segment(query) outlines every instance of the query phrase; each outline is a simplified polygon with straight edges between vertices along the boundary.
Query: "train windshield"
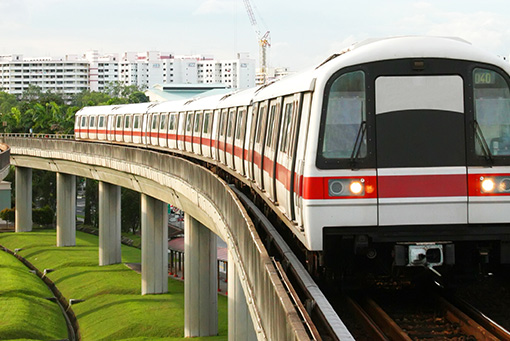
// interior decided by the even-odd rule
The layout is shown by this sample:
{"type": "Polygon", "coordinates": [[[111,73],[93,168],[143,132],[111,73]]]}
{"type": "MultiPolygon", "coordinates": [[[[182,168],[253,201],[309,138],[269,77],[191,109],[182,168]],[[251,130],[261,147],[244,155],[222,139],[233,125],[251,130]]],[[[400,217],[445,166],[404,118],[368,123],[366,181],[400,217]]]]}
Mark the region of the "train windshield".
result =
{"type": "Polygon", "coordinates": [[[319,148],[319,157],[326,159],[348,159],[352,157],[354,152],[358,158],[366,157],[366,135],[362,133],[366,119],[366,114],[365,110],[366,106],[365,77],[364,72],[360,71],[357,71],[344,74],[335,79],[329,88],[327,99],[326,115],[322,135],[322,147],[319,148]]]}
{"type": "Polygon", "coordinates": [[[510,155],[510,92],[508,84],[501,75],[494,71],[480,68],[476,68],[473,72],[474,88],[475,114],[475,118],[483,138],[477,139],[475,151],[478,156],[485,156],[484,147],[484,143],[489,149],[491,155],[496,157],[499,155],[506,156],[510,155]]]}

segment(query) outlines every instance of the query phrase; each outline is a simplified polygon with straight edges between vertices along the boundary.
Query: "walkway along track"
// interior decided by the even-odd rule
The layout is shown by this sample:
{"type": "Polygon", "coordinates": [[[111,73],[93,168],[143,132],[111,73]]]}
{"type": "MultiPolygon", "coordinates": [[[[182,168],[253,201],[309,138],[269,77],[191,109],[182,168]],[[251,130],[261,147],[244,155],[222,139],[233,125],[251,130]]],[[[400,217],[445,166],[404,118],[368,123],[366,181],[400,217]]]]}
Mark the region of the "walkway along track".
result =
{"type": "Polygon", "coordinates": [[[64,317],[66,321],[68,333],[68,340],[73,341],[77,340],[81,340],[78,321],[75,314],[66,298],[62,294],[53,282],[48,278],[44,272],[42,272],[27,260],[23,257],[19,255],[15,252],[0,245],[0,249],[12,255],[22,262],[26,267],[35,272],[36,275],[44,282],[54,295],[54,300],[60,307],[62,311],[64,317]]]}
{"type": "Polygon", "coordinates": [[[255,224],[263,228],[268,236],[271,248],[266,245],[266,248],[271,250],[271,254],[282,279],[293,301],[296,308],[300,314],[304,325],[312,340],[354,340],[354,338],[348,330],[324,295],[305,268],[269,220],[256,206],[250,199],[232,185],[231,187],[246,208],[255,224]]]}
{"type": "Polygon", "coordinates": [[[346,298],[347,303],[351,308],[358,320],[365,328],[366,332],[370,334],[370,338],[381,340],[422,340],[426,339],[459,340],[508,340],[510,334],[474,308],[465,305],[461,307],[453,304],[448,300],[434,293],[428,292],[421,292],[419,300],[411,299],[405,294],[379,296],[375,298],[364,296],[358,298],[351,296],[346,298]]]}

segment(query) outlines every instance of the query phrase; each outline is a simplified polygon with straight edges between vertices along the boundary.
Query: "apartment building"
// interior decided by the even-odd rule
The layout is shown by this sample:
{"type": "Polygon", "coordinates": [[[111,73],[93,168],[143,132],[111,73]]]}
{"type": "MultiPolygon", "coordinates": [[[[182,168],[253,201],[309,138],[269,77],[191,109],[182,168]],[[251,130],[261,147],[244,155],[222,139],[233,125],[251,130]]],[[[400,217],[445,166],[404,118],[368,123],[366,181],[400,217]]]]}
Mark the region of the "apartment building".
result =
{"type": "Polygon", "coordinates": [[[81,55],[66,55],[65,57],[25,58],[21,55],[12,55],[0,56],[0,90],[11,94],[20,95],[31,85],[37,85],[44,91],[49,91],[66,95],[70,97],[85,90],[96,91],[103,91],[111,82],[120,82],[126,85],[136,85],[142,89],[147,89],[159,84],[206,84],[219,83],[223,84],[228,88],[241,89],[255,86],[255,60],[249,58],[248,54],[238,54],[237,59],[227,60],[217,60],[210,56],[175,56],[171,54],[157,51],[135,52],[127,52],[120,54],[112,54],[100,55],[96,49],[81,55]]]}

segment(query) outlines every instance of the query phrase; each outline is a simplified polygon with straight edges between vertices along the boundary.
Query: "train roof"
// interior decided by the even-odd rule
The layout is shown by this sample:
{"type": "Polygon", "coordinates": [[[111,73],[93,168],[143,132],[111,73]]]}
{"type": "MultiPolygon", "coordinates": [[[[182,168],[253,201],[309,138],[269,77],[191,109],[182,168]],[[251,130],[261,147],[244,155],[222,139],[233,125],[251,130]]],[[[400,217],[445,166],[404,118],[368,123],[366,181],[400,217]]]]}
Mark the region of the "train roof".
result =
{"type": "Polygon", "coordinates": [[[106,114],[119,107],[119,105],[99,105],[97,106],[92,106],[84,107],[77,112],[76,115],[93,115],[106,114]]]}
{"type": "Polygon", "coordinates": [[[139,103],[131,104],[119,105],[115,110],[115,114],[138,114],[147,112],[148,109],[157,104],[153,102],[146,102],[144,103],[139,103]]]}

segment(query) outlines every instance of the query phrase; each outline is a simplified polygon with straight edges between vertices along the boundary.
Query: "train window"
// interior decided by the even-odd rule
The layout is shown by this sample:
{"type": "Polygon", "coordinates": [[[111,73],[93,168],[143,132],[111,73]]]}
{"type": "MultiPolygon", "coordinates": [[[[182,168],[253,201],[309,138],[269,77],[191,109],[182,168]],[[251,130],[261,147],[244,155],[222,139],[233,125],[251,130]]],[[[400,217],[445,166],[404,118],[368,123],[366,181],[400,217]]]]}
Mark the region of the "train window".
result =
{"type": "Polygon", "coordinates": [[[154,115],[152,117],[152,123],[151,130],[156,130],[158,126],[158,117],[160,116],[154,115]]]}
{"type": "Polygon", "coordinates": [[[117,116],[116,127],[118,129],[120,129],[122,126],[122,116],[118,115],[120,116],[117,116]]]}
{"type": "MultiPolygon", "coordinates": [[[[321,135],[322,143],[319,148],[319,157],[326,159],[343,159],[350,158],[355,153],[357,136],[361,132],[364,127],[366,119],[365,106],[365,79],[364,72],[360,71],[355,71],[349,73],[343,74],[334,80],[326,91],[327,97],[326,112],[322,122],[321,135]]],[[[367,153],[366,146],[366,134],[360,134],[363,138],[359,146],[358,157],[361,158],[366,157],[367,153]]]]}
{"type": "Polygon", "coordinates": [[[134,116],[133,128],[136,129],[138,129],[140,126],[140,115],[135,115],[137,116],[134,116]]]}
{"type": "Polygon", "coordinates": [[[245,112],[244,110],[239,110],[238,116],[237,117],[236,130],[235,139],[238,140],[243,138],[244,136],[245,135],[241,133],[245,130],[244,120],[243,120],[245,112]]]}
{"type": "Polygon", "coordinates": [[[101,128],[104,127],[104,121],[105,117],[104,116],[100,116],[99,118],[99,122],[98,126],[101,128]]]}
{"type": "Polygon", "coordinates": [[[204,115],[203,134],[208,134],[209,132],[209,124],[210,120],[211,112],[205,112],[204,115]]]}
{"type": "Polygon", "coordinates": [[[124,128],[126,129],[130,128],[130,123],[131,119],[130,121],[131,116],[126,116],[125,119],[124,128]]]}
{"type": "Polygon", "coordinates": [[[177,115],[175,114],[170,114],[169,119],[169,130],[172,131],[176,129],[176,119],[177,115]]]}
{"type": "Polygon", "coordinates": [[[84,127],[86,127],[86,116],[82,116],[81,122],[81,126],[84,127]]]}
{"type": "Polygon", "coordinates": [[[282,125],[282,140],[280,146],[280,151],[284,153],[287,153],[289,148],[291,129],[292,114],[293,108],[293,103],[291,102],[292,103],[287,103],[285,107],[283,120],[282,125]]]}
{"type": "Polygon", "coordinates": [[[166,119],[167,115],[161,115],[160,122],[160,130],[164,130],[165,128],[166,119]]]}
{"type": "Polygon", "coordinates": [[[186,129],[185,127],[186,132],[191,132],[192,128],[193,114],[194,113],[188,113],[186,119],[186,129]]]}
{"type": "Polygon", "coordinates": [[[276,105],[272,105],[270,109],[270,114],[268,119],[267,130],[268,128],[266,142],[267,147],[271,147],[272,146],[273,138],[273,133],[275,122],[275,117],[276,105]]]}
{"type": "Polygon", "coordinates": [[[95,127],[95,117],[93,116],[91,116],[89,124],[89,127],[95,127]]]}
{"type": "Polygon", "coordinates": [[[228,138],[232,137],[233,133],[233,123],[235,114],[235,110],[232,111],[231,110],[228,116],[227,136],[228,138]]]}
{"type": "Polygon", "coordinates": [[[256,137],[256,143],[261,143],[262,135],[262,129],[261,128],[265,119],[266,113],[266,107],[261,105],[257,121],[257,125],[256,130],[257,128],[256,137]]]}
{"type": "Polygon", "coordinates": [[[491,154],[495,156],[502,155],[510,155],[510,92],[508,84],[500,74],[491,70],[476,68],[473,72],[474,95],[475,107],[475,118],[480,130],[474,133],[477,134],[482,133],[483,137],[477,139],[475,151],[477,155],[484,156],[483,145],[485,142],[490,150],[491,154]],[[482,138],[486,141],[482,142],[482,138]]]}
{"type": "Polygon", "coordinates": [[[195,114],[194,131],[195,133],[199,133],[200,131],[200,123],[201,113],[197,113],[195,114]]]}

